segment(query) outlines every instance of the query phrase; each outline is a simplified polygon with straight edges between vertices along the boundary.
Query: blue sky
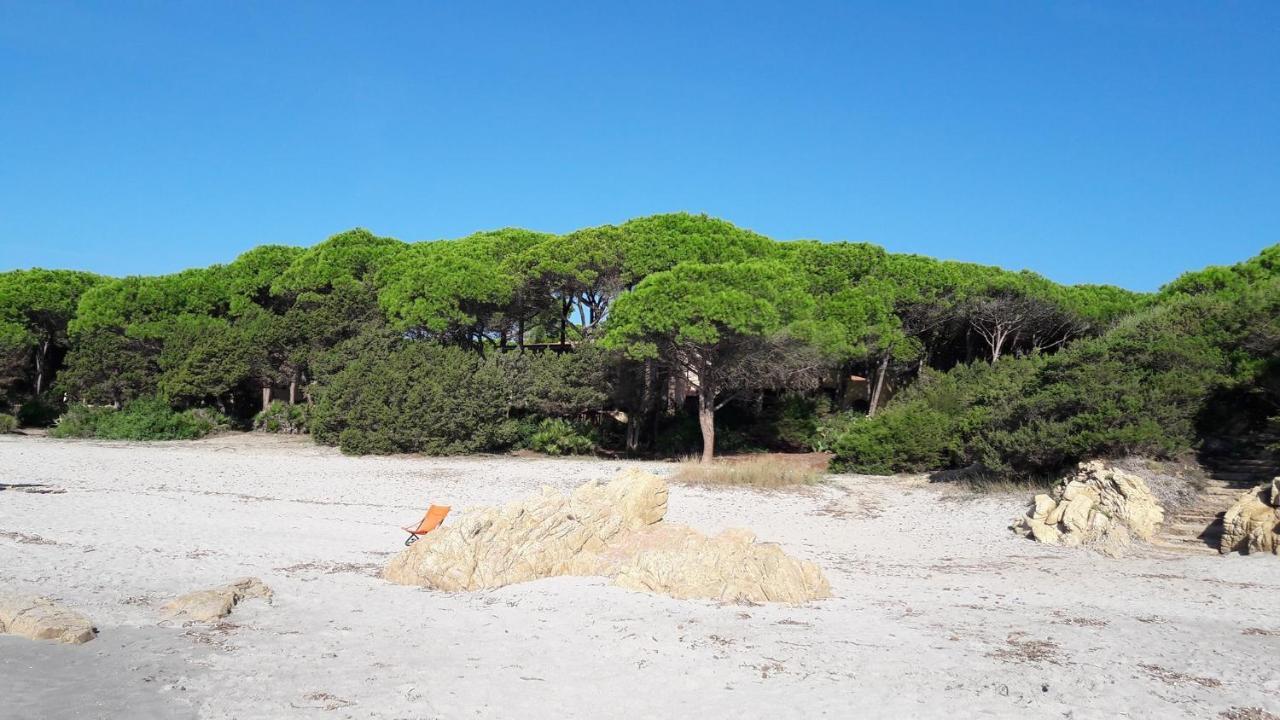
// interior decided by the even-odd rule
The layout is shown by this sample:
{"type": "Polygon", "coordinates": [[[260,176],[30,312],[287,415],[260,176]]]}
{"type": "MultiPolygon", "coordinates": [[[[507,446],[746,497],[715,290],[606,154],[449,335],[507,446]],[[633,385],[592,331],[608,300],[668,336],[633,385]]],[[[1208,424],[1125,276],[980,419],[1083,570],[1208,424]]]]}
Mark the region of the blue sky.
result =
{"type": "Polygon", "coordinates": [[[433,239],[511,225],[558,232],[673,209],[706,212],[781,239],[865,240],[901,251],[1036,270],[1062,282],[1104,282],[1150,290],[1187,269],[1240,260],[1280,240],[1280,3],[1272,2],[794,2],[496,3],[80,2],[0,0],[0,269],[34,266],[82,268],[111,274],[154,273],[224,261],[259,243],[311,244],[354,225],[406,240],[433,239]]]}

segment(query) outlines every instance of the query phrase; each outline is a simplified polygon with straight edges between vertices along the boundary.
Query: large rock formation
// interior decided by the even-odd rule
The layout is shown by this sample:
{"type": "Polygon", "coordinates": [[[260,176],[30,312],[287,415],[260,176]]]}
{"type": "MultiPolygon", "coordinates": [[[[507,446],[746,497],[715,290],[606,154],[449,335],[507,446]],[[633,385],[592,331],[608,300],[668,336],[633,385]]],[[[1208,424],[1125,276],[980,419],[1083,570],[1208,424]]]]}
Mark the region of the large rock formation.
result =
{"type": "Polygon", "coordinates": [[[96,631],[91,621],[86,617],[62,606],[47,598],[0,592],[0,633],[17,635],[35,640],[51,640],[79,645],[95,638],[96,631]]]}
{"type": "Polygon", "coordinates": [[[273,595],[272,590],[257,578],[250,577],[239,579],[223,586],[197,591],[183,595],[167,603],[163,608],[166,613],[172,617],[204,622],[216,620],[227,616],[238,603],[249,598],[261,598],[269,601],[273,595]]]}
{"type": "Polygon", "coordinates": [[[628,470],[606,485],[592,481],[565,495],[548,488],[538,495],[498,507],[479,508],[465,512],[458,523],[438,529],[393,558],[383,575],[393,582],[453,591],[466,591],[491,588],[557,575],[600,575],[614,578],[619,586],[668,594],[676,597],[758,602],[773,601],[797,603],[830,595],[829,585],[818,566],[788,557],[776,545],[756,543],[751,532],[731,530],[711,539],[687,527],[660,522],[666,513],[668,489],[660,477],[628,470]]]}
{"type": "Polygon", "coordinates": [[[1261,552],[1280,555],[1280,476],[1272,480],[1270,484],[1257,487],[1242,494],[1235,504],[1226,512],[1220,549],[1222,553],[1237,551],[1246,553],[1261,552]]]}
{"type": "Polygon", "coordinates": [[[1014,523],[1012,529],[1041,542],[1069,546],[1090,545],[1108,553],[1120,552],[1133,536],[1150,542],[1164,518],[1163,510],[1142,478],[1109,465],[1099,460],[1079,463],[1076,473],[1058,483],[1049,494],[1037,495],[1027,515],[1014,523]]]}
{"type": "Polygon", "coordinates": [[[728,529],[713,538],[684,527],[684,536],[673,546],[654,548],[635,553],[630,561],[620,567],[614,583],[621,587],[661,593],[683,599],[711,599],[735,602],[779,602],[797,604],[830,595],[830,585],[816,564],[789,558],[777,544],[755,542],[755,534],[745,529],[728,529]]]}

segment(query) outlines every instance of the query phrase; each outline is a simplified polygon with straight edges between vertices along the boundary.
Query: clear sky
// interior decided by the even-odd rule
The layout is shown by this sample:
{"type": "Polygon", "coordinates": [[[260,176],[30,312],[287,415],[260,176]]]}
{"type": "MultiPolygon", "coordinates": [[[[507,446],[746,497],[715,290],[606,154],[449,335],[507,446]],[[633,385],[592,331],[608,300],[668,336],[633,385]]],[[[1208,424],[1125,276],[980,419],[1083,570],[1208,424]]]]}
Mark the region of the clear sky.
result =
{"type": "Polygon", "coordinates": [[[1241,260],[1280,240],[1280,2],[1155,0],[1151,2],[671,2],[84,2],[0,0],[0,269],[31,266],[82,268],[110,274],[155,273],[224,261],[259,243],[311,244],[355,225],[406,240],[433,239],[511,225],[558,232],[663,211],[707,212],[775,237],[864,240],[902,251],[1036,270],[1062,282],[1104,282],[1151,290],[1186,269],[1241,260]]]}

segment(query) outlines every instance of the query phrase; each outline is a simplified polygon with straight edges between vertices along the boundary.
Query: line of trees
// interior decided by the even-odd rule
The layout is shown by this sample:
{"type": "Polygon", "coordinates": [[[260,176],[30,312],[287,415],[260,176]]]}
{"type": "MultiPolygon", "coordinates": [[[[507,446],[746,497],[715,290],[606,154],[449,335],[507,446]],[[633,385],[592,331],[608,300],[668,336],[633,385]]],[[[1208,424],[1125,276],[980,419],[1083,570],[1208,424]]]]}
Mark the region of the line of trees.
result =
{"type": "MultiPolygon", "coordinates": [[[[12,408],[52,408],[44,417],[78,404],[123,408],[141,398],[158,399],[176,411],[207,408],[244,423],[276,402],[315,408],[328,424],[316,437],[358,451],[478,449],[465,443],[438,442],[427,425],[387,441],[418,404],[488,423],[561,419],[595,429],[597,443],[631,452],[658,449],[683,417],[696,422],[704,459],[713,455],[722,410],[739,419],[777,413],[783,398],[801,398],[815,417],[826,408],[875,416],[891,396],[930,370],[1054,353],[1078,339],[1098,336],[1155,299],[1109,286],[1061,286],[1033,273],[886,252],[870,244],[774,240],[711,217],[677,212],[557,235],[517,229],[482,232],[452,240],[406,243],[358,229],[336,235],[311,248],[262,245],[225,264],[167,275],[111,278],[73,271],[19,270],[0,274],[0,402],[12,408]],[[426,378],[459,368],[496,377],[471,393],[491,407],[480,413],[431,399],[452,389],[426,378]],[[362,412],[361,402],[403,408],[403,413],[362,412]],[[613,435],[614,417],[625,429],[613,435]]],[[[520,433],[493,432],[485,447],[499,448],[520,433]]]]}

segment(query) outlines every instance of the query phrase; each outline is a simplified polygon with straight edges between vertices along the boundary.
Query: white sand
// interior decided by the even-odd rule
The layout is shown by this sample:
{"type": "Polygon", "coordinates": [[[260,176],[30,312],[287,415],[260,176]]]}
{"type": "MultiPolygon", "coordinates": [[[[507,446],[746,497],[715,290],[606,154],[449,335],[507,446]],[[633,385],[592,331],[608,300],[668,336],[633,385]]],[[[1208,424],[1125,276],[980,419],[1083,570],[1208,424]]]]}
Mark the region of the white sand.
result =
{"type": "Polygon", "coordinates": [[[824,567],[838,597],[805,607],[716,605],[623,591],[598,578],[557,578],[477,594],[445,594],[389,584],[375,576],[428,501],[463,506],[503,502],[547,484],[566,489],[590,478],[607,478],[625,463],[599,460],[348,458],[304,440],[233,436],[197,442],[139,445],[0,436],[0,483],[49,483],[67,489],[62,495],[0,491],[0,587],[50,595],[95,619],[101,635],[84,646],[63,646],[0,635],[0,718],[583,718],[934,717],[1211,718],[1234,706],[1280,711],[1280,561],[1273,557],[1181,557],[1152,552],[1119,561],[1015,539],[1005,528],[1023,505],[1021,497],[964,499],[911,479],[836,478],[830,486],[788,494],[673,486],[668,518],[710,532],[743,525],[824,567]],[[276,591],[274,605],[249,600],[219,627],[162,621],[158,606],[173,596],[247,575],[258,575],[276,591]]]}

